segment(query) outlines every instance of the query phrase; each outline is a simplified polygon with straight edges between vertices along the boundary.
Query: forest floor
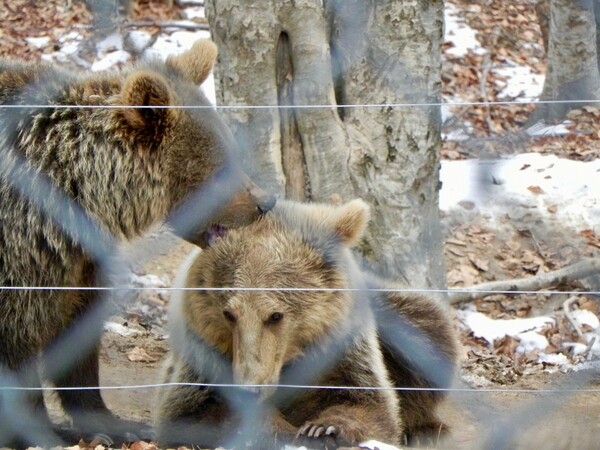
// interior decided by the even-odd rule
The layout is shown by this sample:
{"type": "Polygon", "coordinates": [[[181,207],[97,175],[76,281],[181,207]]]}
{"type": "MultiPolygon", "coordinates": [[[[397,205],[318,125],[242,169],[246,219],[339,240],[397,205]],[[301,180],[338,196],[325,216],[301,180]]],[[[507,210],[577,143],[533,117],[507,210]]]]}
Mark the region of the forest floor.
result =
{"type": "MultiPolygon", "coordinates": [[[[568,423],[569,431],[583,436],[596,432],[600,406],[600,393],[561,394],[549,393],[543,389],[595,387],[587,383],[569,384],[590,355],[574,355],[564,351],[564,342],[583,342],[561,314],[565,296],[529,295],[499,295],[454,307],[463,346],[462,378],[465,385],[478,389],[474,392],[455,392],[441,414],[454,430],[452,442],[440,443],[439,448],[472,448],[506,421],[514,432],[522,427],[543,442],[543,435],[556,436],[557,424],[568,423]],[[551,314],[557,321],[541,331],[551,344],[544,353],[565,355],[567,363],[560,365],[540,361],[540,349],[519,351],[520,338],[505,336],[491,343],[475,335],[464,323],[460,311],[482,312],[491,319],[512,319],[551,314]]],[[[600,240],[594,228],[575,232],[567,227],[546,227],[534,213],[517,218],[505,217],[500,228],[466,201],[462,211],[441,211],[449,287],[466,287],[493,280],[520,278],[562,268],[587,256],[599,256],[600,240]]],[[[461,22],[475,31],[479,46],[462,53],[449,41],[444,45],[443,92],[445,100],[468,102],[524,100],[525,92],[506,92],[510,68],[527,67],[531,74],[543,76],[546,69],[544,48],[536,14],[530,2],[481,1],[453,0],[449,6],[461,22]]],[[[476,105],[449,107],[443,129],[442,157],[446,162],[474,158],[501,158],[520,153],[550,154],[578,161],[592,161],[600,156],[599,109],[588,106],[570,113],[566,133],[561,135],[536,135],[528,131],[528,121],[535,107],[534,103],[521,102],[499,106],[476,105]]],[[[171,251],[136,269],[138,285],[157,289],[142,292],[133,304],[123,306],[105,334],[101,354],[101,378],[103,386],[139,385],[158,382],[161,363],[167,351],[165,316],[169,293],[159,288],[169,286],[178,267],[192,247],[178,242],[171,251]]],[[[90,36],[91,16],[82,3],[74,1],[69,9],[66,0],[51,0],[37,4],[26,0],[0,0],[0,55],[33,59],[52,54],[66,44],[65,36],[75,30],[81,37],[90,36]]],[[[154,392],[143,389],[129,390],[108,390],[103,393],[110,407],[124,417],[148,421],[152,415],[154,392]]],[[[177,20],[185,16],[184,9],[176,5],[172,9],[160,0],[139,0],[134,3],[134,20],[152,22],[177,20]]],[[[599,316],[597,299],[590,295],[583,295],[575,302],[578,308],[599,316]]],[[[553,288],[564,291],[587,290],[594,287],[586,279],[553,288]]],[[[154,38],[166,32],[159,25],[143,28],[154,38]]],[[[90,61],[95,55],[82,53],[77,57],[90,61]]],[[[134,450],[144,450],[148,444],[141,444],[134,450]]],[[[585,441],[579,441],[578,448],[586,448],[585,441]]],[[[199,24],[207,23],[201,18],[194,20],[199,24]]]]}

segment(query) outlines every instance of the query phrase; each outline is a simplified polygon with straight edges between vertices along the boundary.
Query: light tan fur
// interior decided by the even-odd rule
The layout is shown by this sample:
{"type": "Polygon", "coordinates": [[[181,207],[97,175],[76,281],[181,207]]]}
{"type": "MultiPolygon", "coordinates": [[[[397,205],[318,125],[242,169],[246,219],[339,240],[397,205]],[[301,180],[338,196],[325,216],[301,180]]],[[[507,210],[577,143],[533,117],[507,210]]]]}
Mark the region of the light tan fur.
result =
{"type": "Polygon", "coordinates": [[[411,437],[442,425],[435,416],[435,407],[442,396],[428,392],[418,396],[393,393],[392,387],[425,387],[433,385],[410,352],[414,349],[406,339],[407,335],[421,346],[418,350],[432,360],[438,358],[443,364],[436,367],[442,372],[446,370],[444,382],[452,378],[456,354],[456,344],[451,324],[443,308],[431,299],[382,293],[370,297],[363,292],[334,291],[338,289],[381,287],[380,281],[361,272],[350,248],[360,241],[368,221],[369,207],[360,199],[336,206],[279,201],[274,210],[259,221],[230,233],[207,250],[193,254],[180,273],[176,285],[189,288],[233,288],[229,290],[181,290],[172,301],[169,317],[172,351],[165,374],[166,382],[230,383],[254,385],[245,389],[255,393],[260,405],[267,410],[265,417],[244,417],[244,411],[253,408],[252,397],[245,403],[234,400],[241,394],[220,389],[189,387],[166,388],[160,394],[156,418],[159,436],[164,444],[210,446],[227,445],[239,430],[246,430],[248,420],[256,420],[257,440],[267,435],[277,442],[295,441],[310,447],[359,443],[370,438],[398,444],[404,432],[411,437]],[[374,387],[378,390],[301,390],[297,392],[259,386],[300,382],[313,385],[374,387]],[[379,330],[380,322],[401,327],[404,336],[389,336],[379,330]],[[403,322],[399,325],[391,322],[396,318],[403,322]],[[315,289],[299,292],[293,288],[315,289]]]}
{"type": "Polygon", "coordinates": [[[199,85],[203,83],[209,75],[212,69],[213,63],[217,57],[217,47],[210,41],[197,41],[190,50],[198,56],[192,59],[187,58],[185,54],[178,56],[174,55],[167,57],[167,64],[176,68],[185,76],[199,85]]]}

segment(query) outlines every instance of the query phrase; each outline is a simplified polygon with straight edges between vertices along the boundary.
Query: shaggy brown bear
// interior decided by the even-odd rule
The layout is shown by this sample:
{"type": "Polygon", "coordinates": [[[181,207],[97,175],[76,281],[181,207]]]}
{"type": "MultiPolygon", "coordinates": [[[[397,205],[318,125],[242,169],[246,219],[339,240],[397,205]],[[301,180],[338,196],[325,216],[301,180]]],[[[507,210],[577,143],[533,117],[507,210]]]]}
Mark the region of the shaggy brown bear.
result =
{"type": "Polygon", "coordinates": [[[160,391],[156,419],[159,442],[171,445],[233,446],[254,436],[262,449],[293,440],[311,447],[355,444],[372,439],[395,444],[426,435],[436,436],[446,428],[434,411],[443,395],[436,391],[419,390],[414,388],[448,387],[454,374],[458,348],[447,310],[432,299],[381,290],[392,286],[362,272],[351,250],[361,238],[368,221],[368,207],[362,200],[355,200],[340,206],[279,202],[271,212],[250,226],[231,231],[206,250],[194,253],[182,269],[175,286],[192,289],[178,291],[170,306],[170,328],[172,351],[165,367],[165,382],[174,384],[160,391]],[[228,388],[229,384],[246,385],[244,389],[228,388]],[[185,383],[203,383],[211,386],[190,386],[185,383]],[[316,386],[303,390],[298,385],[316,386]],[[381,288],[374,292],[364,288],[381,288]]]}
{"type": "MultiPolygon", "coordinates": [[[[46,354],[44,372],[58,387],[99,386],[97,341],[92,351],[81,351],[81,339],[101,333],[101,318],[83,328],[73,328],[100,297],[95,290],[32,290],[25,287],[96,287],[100,260],[114,253],[116,242],[139,235],[153,224],[167,220],[176,233],[193,242],[204,244],[211,232],[250,223],[272,207],[275,199],[260,190],[234,164],[236,141],[197,86],[207,78],[217,55],[215,45],[208,41],[198,41],[189,51],[162,61],[145,62],[116,72],[91,74],[66,71],[52,65],[0,60],[0,375],[0,384],[36,385],[36,356],[46,354]],[[61,352],[52,345],[68,330],[71,334],[71,351],[61,352]],[[71,368],[62,358],[77,354],[77,364],[71,368]],[[176,106],[205,108],[172,108],[176,106]]],[[[118,422],[107,409],[97,389],[78,391],[60,390],[59,395],[76,428],[87,432],[123,435],[136,424],[118,422]]],[[[31,394],[26,417],[0,413],[0,444],[17,441],[27,445],[60,443],[58,437],[48,432],[50,423],[40,394],[31,394]]],[[[5,395],[0,407],[10,407],[5,395]]],[[[19,408],[27,408],[18,399],[19,408]]]]}

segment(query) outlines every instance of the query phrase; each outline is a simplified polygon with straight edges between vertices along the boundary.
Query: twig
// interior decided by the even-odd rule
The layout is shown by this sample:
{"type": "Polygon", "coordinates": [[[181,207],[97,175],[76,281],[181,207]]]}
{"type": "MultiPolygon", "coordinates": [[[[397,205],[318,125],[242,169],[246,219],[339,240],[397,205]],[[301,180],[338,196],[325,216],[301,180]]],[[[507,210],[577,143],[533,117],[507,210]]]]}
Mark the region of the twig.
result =
{"type": "Polygon", "coordinates": [[[122,25],[126,28],[156,27],[163,28],[180,28],[194,30],[204,30],[208,31],[210,27],[206,24],[194,24],[175,22],[166,22],[146,21],[144,22],[129,22],[122,25]]]}
{"type": "Polygon", "coordinates": [[[563,304],[563,311],[565,316],[569,322],[580,338],[583,337],[583,333],[579,325],[571,313],[570,307],[573,302],[577,300],[577,296],[572,296],[567,299],[563,304]]]}
{"type": "Polygon", "coordinates": [[[600,258],[589,258],[556,271],[541,274],[527,278],[508,280],[504,280],[479,284],[470,288],[465,292],[464,288],[460,288],[451,289],[462,292],[451,292],[449,296],[451,304],[482,298],[492,295],[499,291],[534,291],[547,287],[560,285],[575,280],[581,279],[600,272],[600,258]]]}
{"type": "MultiPolygon", "coordinates": [[[[487,81],[492,64],[491,63],[492,54],[495,49],[499,37],[500,31],[499,27],[495,26],[493,30],[492,37],[492,42],[489,51],[485,54],[483,63],[482,64],[483,70],[480,82],[480,94],[483,101],[487,101],[487,81]]],[[[486,122],[488,126],[490,133],[493,132],[493,128],[491,120],[491,110],[488,104],[487,109],[486,122]]]]}
{"type": "Polygon", "coordinates": [[[590,352],[596,340],[596,336],[593,336],[588,343],[586,348],[581,354],[582,357],[587,360],[591,358],[588,358],[590,352]]]}

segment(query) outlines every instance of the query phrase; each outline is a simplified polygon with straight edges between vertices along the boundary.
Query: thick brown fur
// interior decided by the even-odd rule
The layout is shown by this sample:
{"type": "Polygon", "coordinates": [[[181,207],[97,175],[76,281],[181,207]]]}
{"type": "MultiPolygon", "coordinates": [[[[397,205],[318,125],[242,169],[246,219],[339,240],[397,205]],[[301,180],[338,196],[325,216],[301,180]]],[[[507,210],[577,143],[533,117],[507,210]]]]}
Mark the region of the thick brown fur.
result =
{"type": "MultiPolygon", "coordinates": [[[[222,207],[214,222],[226,227],[233,227],[254,221],[272,206],[274,200],[258,188],[232,163],[235,143],[231,134],[213,109],[172,109],[160,107],[210,105],[197,86],[208,76],[216,56],[216,47],[204,40],[187,52],[162,62],[141,63],[116,72],[93,74],[67,72],[52,65],[0,60],[0,105],[56,105],[65,107],[0,108],[0,287],[85,287],[97,285],[97,259],[83,247],[79,238],[96,234],[117,241],[138,236],[155,223],[162,222],[196,190],[226,168],[241,182],[229,204],[222,207]],[[46,180],[70,205],[63,210],[46,197],[49,193],[36,188],[37,202],[29,198],[15,182],[18,177],[28,186],[39,179],[46,180]],[[93,223],[92,230],[66,230],[51,217],[67,217],[79,208],[93,223]]],[[[19,377],[19,370],[33,366],[32,360],[47,348],[95,302],[97,295],[92,291],[0,290],[0,369],[19,377]]],[[[63,405],[72,417],[74,425],[109,434],[118,429],[97,390],[79,392],[59,392],[63,405]],[[89,412],[101,419],[91,424],[84,422],[89,412]]],[[[54,381],[59,386],[98,386],[98,360],[96,347],[90,354],[79,355],[82,363],[54,381]]],[[[204,241],[205,229],[194,229],[181,236],[200,243],[204,241]]],[[[32,402],[39,407],[42,421],[48,421],[39,395],[32,402]]],[[[205,208],[206,204],[191,205],[190,210],[205,208]]],[[[49,443],[56,443],[56,438],[49,437],[49,443]]]]}
{"type": "Polygon", "coordinates": [[[427,297],[378,292],[372,298],[364,291],[334,291],[340,289],[382,288],[391,286],[361,271],[351,249],[361,238],[368,221],[368,206],[359,199],[339,206],[279,201],[273,210],[258,222],[230,232],[213,246],[190,256],[175,285],[188,288],[230,288],[234,290],[185,290],[175,295],[170,308],[171,352],[165,371],[166,383],[230,383],[252,385],[294,384],[298,385],[372,387],[378,389],[335,389],[247,388],[244,392],[219,387],[171,386],[160,391],[156,419],[159,440],[170,445],[227,446],[255,432],[264,448],[291,440],[312,447],[356,444],[372,438],[394,444],[445,431],[434,410],[443,396],[432,392],[393,392],[392,387],[424,388],[448,386],[454,374],[458,346],[446,309],[427,297]],[[285,291],[290,288],[316,288],[312,291],[285,291]],[[270,288],[275,290],[235,290],[239,288],[270,288]],[[394,333],[383,329],[389,326],[397,327],[394,333]]]}

